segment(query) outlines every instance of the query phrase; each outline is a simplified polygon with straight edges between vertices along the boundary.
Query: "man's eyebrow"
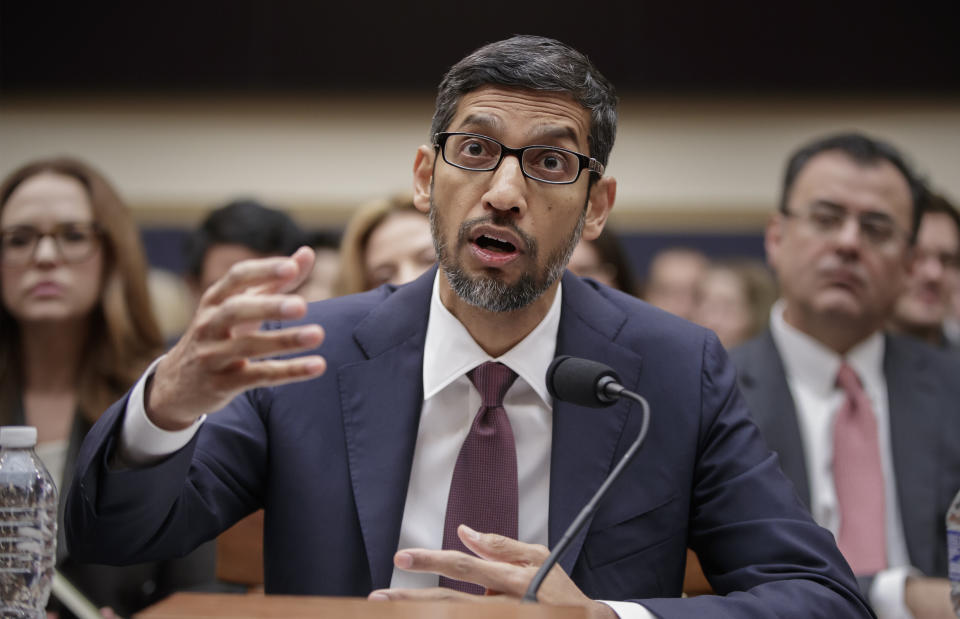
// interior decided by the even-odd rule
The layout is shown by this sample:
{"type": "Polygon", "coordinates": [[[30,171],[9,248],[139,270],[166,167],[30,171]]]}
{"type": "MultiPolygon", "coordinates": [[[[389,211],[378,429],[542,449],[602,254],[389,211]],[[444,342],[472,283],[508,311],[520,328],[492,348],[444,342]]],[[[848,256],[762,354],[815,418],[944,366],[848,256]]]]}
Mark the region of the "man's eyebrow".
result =
{"type": "MultiPolygon", "coordinates": [[[[577,132],[570,126],[551,124],[543,124],[534,128],[530,136],[529,143],[539,143],[554,140],[569,140],[575,144],[579,144],[577,132]]],[[[470,129],[478,131],[502,129],[504,125],[501,119],[494,115],[478,113],[467,115],[459,125],[459,130],[470,129]]]]}
{"type": "Polygon", "coordinates": [[[495,129],[502,127],[503,124],[501,120],[495,116],[487,114],[478,114],[474,113],[467,116],[460,124],[460,128],[495,129]]]}
{"type": "MultiPolygon", "coordinates": [[[[811,207],[821,207],[846,212],[851,211],[845,206],[827,199],[818,199],[812,202],[811,207]]],[[[858,216],[865,216],[875,218],[881,218],[887,220],[893,220],[893,217],[889,213],[873,210],[858,211],[858,216]]]]}
{"type": "Polygon", "coordinates": [[[832,201],[828,199],[824,199],[815,199],[811,204],[812,207],[823,207],[847,211],[848,209],[843,205],[832,201]]]}
{"type": "Polygon", "coordinates": [[[534,140],[549,140],[547,139],[560,140],[567,139],[571,141],[575,144],[579,144],[579,137],[575,130],[569,126],[559,125],[541,125],[536,128],[532,135],[534,140]]]}

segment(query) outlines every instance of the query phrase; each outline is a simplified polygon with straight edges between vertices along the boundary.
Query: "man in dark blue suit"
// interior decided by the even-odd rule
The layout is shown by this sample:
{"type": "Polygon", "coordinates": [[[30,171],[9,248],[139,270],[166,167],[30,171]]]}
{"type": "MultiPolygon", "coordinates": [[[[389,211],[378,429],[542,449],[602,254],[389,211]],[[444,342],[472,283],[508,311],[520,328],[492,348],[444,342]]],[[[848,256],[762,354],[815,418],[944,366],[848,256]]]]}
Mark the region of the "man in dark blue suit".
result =
{"type": "Polygon", "coordinates": [[[478,584],[481,591],[519,597],[559,536],[635,438],[641,422],[638,406],[623,402],[603,412],[552,400],[545,388],[544,371],[557,353],[592,358],[617,368],[627,387],[645,394],[655,412],[646,446],[617,483],[539,592],[542,603],[583,605],[592,617],[865,617],[871,615],[830,535],[813,523],[750,421],[725,354],[713,335],[621,293],[563,272],[577,240],[597,238],[613,205],[617,181],[602,173],[614,141],[617,105],[612,87],[580,53],[558,42],[535,37],[517,37],[481,48],[450,69],[441,86],[429,144],[418,148],[414,169],[415,204],[430,215],[440,266],[413,283],[311,305],[282,291],[293,289],[310,265],[311,253],[240,263],[209,289],[188,332],[100,422],[85,445],[69,502],[68,538],[75,555],[112,563],[185,552],[261,506],[265,508],[265,574],[268,593],[366,595],[373,599],[491,599],[462,592],[446,579],[478,584]],[[461,460],[485,411],[497,410],[497,450],[511,475],[490,466],[461,475],[461,460]],[[500,534],[465,527],[458,507],[483,492],[511,507],[500,534]],[[680,600],[686,547],[695,548],[714,587],[722,595],[680,600]],[[497,403],[489,403],[489,381],[476,376],[492,367],[510,377],[497,403]],[[280,321],[272,330],[257,329],[265,321],[280,321]]]}

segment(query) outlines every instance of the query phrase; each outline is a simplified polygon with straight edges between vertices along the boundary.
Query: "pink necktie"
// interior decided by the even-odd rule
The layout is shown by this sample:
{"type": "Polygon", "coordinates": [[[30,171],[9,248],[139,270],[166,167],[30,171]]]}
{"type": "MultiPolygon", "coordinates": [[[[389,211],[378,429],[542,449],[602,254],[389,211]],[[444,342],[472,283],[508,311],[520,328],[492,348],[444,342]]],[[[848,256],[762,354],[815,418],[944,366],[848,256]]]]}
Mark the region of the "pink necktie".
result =
{"type": "MultiPolygon", "coordinates": [[[[504,395],[516,378],[516,374],[505,365],[495,362],[487,362],[467,374],[480,393],[482,402],[457,459],[450,487],[445,522],[442,548],[462,551],[472,555],[457,536],[456,529],[459,524],[466,524],[478,532],[497,533],[516,539],[518,529],[518,500],[516,450],[510,423],[502,404],[504,395]]],[[[440,586],[477,594],[484,593],[484,587],[440,576],[440,586]]]]}
{"type": "Polygon", "coordinates": [[[845,400],[838,411],[834,423],[833,466],[834,481],[840,510],[840,526],[837,538],[838,546],[856,574],[873,574],[887,567],[885,527],[885,494],[876,418],[871,404],[855,372],[850,366],[843,364],[838,372],[837,384],[846,394],[845,400]]]}

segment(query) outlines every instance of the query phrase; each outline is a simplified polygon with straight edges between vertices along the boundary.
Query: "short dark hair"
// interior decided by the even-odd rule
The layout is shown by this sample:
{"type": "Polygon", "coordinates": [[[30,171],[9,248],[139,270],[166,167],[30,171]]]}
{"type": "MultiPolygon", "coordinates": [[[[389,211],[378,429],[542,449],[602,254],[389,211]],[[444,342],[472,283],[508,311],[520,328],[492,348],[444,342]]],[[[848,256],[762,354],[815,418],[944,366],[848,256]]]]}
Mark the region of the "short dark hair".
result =
{"type": "Polygon", "coordinates": [[[596,69],[585,55],[561,42],[540,36],[519,35],[511,38],[486,45],[476,50],[454,65],[446,74],[440,84],[429,138],[436,133],[444,131],[449,127],[461,97],[477,88],[490,84],[534,90],[567,93],[592,113],[589,140],[590,155],[606,165],[615,140],[617,120],[617,100],[613,85],[596,69]]]}
{"type": "Polygon", "coordinates": [[[188,273],[197,278],[201,277],[205,256],[211,246],[222,244],[238,244],[264,255],[289,255],[306,242],[306,235],[289,215],[282,211],[268,207],[253,199],[241,199],[229,203],[210,212],[198,228],[186,241],[185,250],[188,273]]]}
{"type": "Polygon", "coordinates": [[[912,211],[911,244],[915,241],[926,201],[924,185],[899,150],[889,143],[857,132],[848,132],[829,135],[813,140],[795,151],[788,160],[784,176],[779,207],[780,212],[787,213],[787,202],[797,176],[813,157],[827,151],[840,151],[858,164],[868,166],[886,161],[893,165],[904,177],[910,190],[912,211]]]}
{"type": "Polygon", "coordinates": [[[927,198],[924,210],[924,214],[938,213],[947,214],[955,226],[959,238],[960,236],[960,213],[954,205],[942,194],[932,191],[928,191],[927,198]]]}

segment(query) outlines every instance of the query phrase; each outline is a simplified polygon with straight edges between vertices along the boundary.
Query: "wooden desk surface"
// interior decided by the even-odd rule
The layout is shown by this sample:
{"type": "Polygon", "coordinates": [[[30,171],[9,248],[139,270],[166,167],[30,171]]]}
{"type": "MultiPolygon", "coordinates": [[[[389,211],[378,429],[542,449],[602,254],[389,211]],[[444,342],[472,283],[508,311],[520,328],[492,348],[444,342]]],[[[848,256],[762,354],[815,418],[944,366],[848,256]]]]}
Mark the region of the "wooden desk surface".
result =
{"type": "Polygon", "coordinates": [[[135,619],[214,619],[218,618],[257,619],[276,617],[299,619],[326,617],[341,619],[492,619],[584,619],[587,613],[583,608],[524,604],[513,602],[467,603],[441,602],[373,602],[360,598],[280,596],[266,596],[262,594],[221,594],[177,593],[135,615],[135,619]]]}

